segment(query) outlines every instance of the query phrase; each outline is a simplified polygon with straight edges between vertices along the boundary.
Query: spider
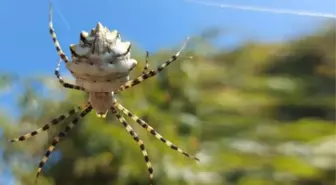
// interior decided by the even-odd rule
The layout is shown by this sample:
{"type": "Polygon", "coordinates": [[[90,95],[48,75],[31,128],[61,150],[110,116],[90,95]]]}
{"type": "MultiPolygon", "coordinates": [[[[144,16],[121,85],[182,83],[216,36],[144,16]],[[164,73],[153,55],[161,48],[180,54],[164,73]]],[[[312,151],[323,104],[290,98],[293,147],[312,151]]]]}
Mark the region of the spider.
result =
{"type": "Polygon", "coordinates": [[[143,142],[138,135],[120,113],[121,112],[129,117],[166,145],[189,158],[199,161],[198,158],[187,153],[171,142],[163,137],[146,122],[121,105],[114,97],[114,95],[125,90],[141,83],[147,79],[156,75],[166,68],[167,66],[175,61],[186,46],[187,40],[182,46],[178,52],[169,59],[154,70],[149,70],[148,57],[150,53],[146,52],[146,62],[141,75],[129,81],[129,74],[137,64],[136,60],[130,58],[130,50],[131,46],[130,42],[122,42],[119,34],[116,30],[110,31],[99,22],[96,27],[92,29],[90,34],[83,31],[80,35],[80,43],[76,45],[70,45],[70,49],[72,57],[71,63],[62,50],[55,33],[52,21],[52,6],[50,3],[49,20],[49,30],[55,47],[60,59],[55,70],[55,74],[60,84],[65,88],[79,90],[88,93],[89,97],[87,102],[83,107],[79,107],[69,110],[67,114],[63,114],[53,119],[42,127],[9,141],[12,142],[24,141],[44,131],[46,131],[51,127],[60,123],[71,116],[75,116],[71,122],[66,127],[66,128],[55,137],[38,165],[35,181],[36,183],[44,165],[60,140],[67,135],[69,131],[75,127],[79,121],[94,109],[98,117],[105,118],[109,110],[115,115],[139,146],[142,152],[149,174],[149,178],[152,185],[153,181],[153,169],[147,151],[143,142]],[[76,85],[64,81],[59,71],[62,60],[76,79],[76,85]]]}

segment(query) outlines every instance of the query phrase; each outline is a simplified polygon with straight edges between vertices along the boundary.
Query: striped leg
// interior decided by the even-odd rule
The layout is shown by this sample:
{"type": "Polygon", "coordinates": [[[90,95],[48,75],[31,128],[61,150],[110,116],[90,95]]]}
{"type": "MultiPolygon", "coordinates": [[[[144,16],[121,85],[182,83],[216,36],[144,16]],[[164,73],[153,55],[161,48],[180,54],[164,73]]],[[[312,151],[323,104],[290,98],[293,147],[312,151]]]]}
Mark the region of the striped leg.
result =
{"type": "Polygon", "coordinates": [[[54,73],[56,76],[59,82],[62,86],[66,88],[78,90],[84,91],[86,90],[82,87],[77,85],[75,85],[65,82],[60,74],[60,71],[59,73],[61,62],[62,60],[60,59],[58,63],[54,73]]]}
{"type": "Polygon", "coordinates": [[[146,51],[146,61],[143,71],[143,75],[148,71],[149,67],[148,59],[149,57],[149,53],[150,52],[146,51]]]}
{"type": "Polygon", "coordinates": [[[119,87],[119,88],[116,92],[122,91],[129,88],[139,84],[143,81],[158,74],[159,73],[169,65],[175,61],[177,61],[176,60],[180,54],[185,48],[189,39],[189,37],[184,43],[178,52],[169,59],[164,63],[157,68],[158,69],[152,70],[151,70],[132,80],[130,80],[123,85],[119,87]]]}
{"type": "Polygon", "coordinates": [[[58,41],[53,27],[52,16],[52,3],[50,3],[49,20],[49,31],[53,41],[56,48],[56,50],[58,54],[65,63],[68,63],[69,61],[68,57],[65,54],[62,50],[62,49],[58,41]]]}
{"type": "Polygon", "coordinates": [[[185,152],[181,149],[169,141],[164,138],[148,124],[143,120],[139,118],[139,117],[132,113],[120,104],[118,103],[116,103],[116,107],[125,114],[129,116],[131,119],[135,121],[139,124],[144,128],[158,139],[164,143],[172,149],[175,150],[189,158],[191,158],[197,161],[201,161],[196,157],[191,155],[185,152]]]}
{"type": "Polygon", "coordinates": [[[81,110],[81,107],[76,107],[78,108],[71,109],[65,116],[64,114],[59,116],[59,117],[54,119],[49,122],[51,123],[46,124],[42,127],[32,132],[26,134],[14,139],[8,141],[10,142],[14,142],[23,141],[28,139],[40,133],[49,129],[50,127],[50,126],[59,124],[61,122],[71,116],[77,113],[81,110]]]}
{"type": "Polygon", "coordinates": [[[80,114],[79,117],[74,118],[72,122],[67,125],[64,131],[59,133],[54,139],[52,143],[48,148],[44,156],[39,164],[39,165],[36,176],[35,183],[36,184],[38,178],[41,172],[43,167],[47,161],[51,153],[52,153],[56,146],[59,142],[62,137],[65,137],[72,128],[75,127],[79,120],[89,113],[92,109],[92,106],[88,104],[80,114]]]}
{"type": "Polygon", "coordinates": [[[116,117],[123,125],[129,133],[137,143],[139,146],[141,150],[145,160],[149,174],[150,182],[151,182],[150,184],[152,185],[153,179],[153,169],[149,158],[144,144],[142,140],[141,140],[137,134],[133,129],[127,122],[123,116],[119,113],[117,111],[113,106],[111,109],[111,111],[116,117]]]}

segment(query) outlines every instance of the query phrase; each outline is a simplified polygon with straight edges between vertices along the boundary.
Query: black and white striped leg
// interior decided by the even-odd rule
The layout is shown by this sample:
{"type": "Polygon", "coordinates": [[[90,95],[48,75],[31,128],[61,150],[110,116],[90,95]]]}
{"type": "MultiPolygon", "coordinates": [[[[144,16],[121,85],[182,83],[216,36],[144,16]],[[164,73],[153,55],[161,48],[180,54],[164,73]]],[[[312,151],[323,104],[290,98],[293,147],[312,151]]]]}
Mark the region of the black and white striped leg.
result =
{"type": "Polygon", "coordinates": [[[154,136],[158,139],[164,143],[172,149],[184,155],[189,158],[199,161],[200,160],[196,157],[185,152],[181,149],[175,145],[171,142],[167,140],[156,131],[147,123],[143,120],[139,118],[139,117],[132,113],[120,104],[116,102],[116,107],[121,111],[139,124],[154,136]]]}
{"type": "Polygon", "coordinates": [[[51,144],[48,148],[44,156],[39,164],[37,171],[35,181],[35,185],[37,182],[37,180],[41,172],[43,167],[47,161],[50,156],[50,155],[54,150],[56,146],[60,141],[61,138],[66,136],[71,129],[75,127],[79,120],[89,113],[92,109],[92,107],[89,103],[80,114],[79,117],[74,118],[71,123],[68,124],[63,132],[60,132],[53,140],[51,144]]]}
{"type": "Polygon", "coordinates": [[[117,108],[112,107],[111,110],[111,111],[116,117],[123,125],[129,133],[137,143],[139,146],[141,150],[145,160],[149,174],[150,182],[151,185],[153,184],[153,170],[152,165],[148,156],[148,152],[146,150],[145,146],[143,142],[139,137],[135,131],[133,129],[128,123],[125,119],[116,109],[117,108]]]}
{"type": "Polygon", "coordinates": [[[58,63],[54,73],[56,76],[59,82],[62,86],[66,88],[78,90],[84,91],[86,90],[82,87],[77,85],[75,85],[65,82],[60,74],[59,69],[60,71],[60,67],[62,60],[60,59],[58,63]]]}
{"type": "Polygon", "coordinates": [[[42,127],[32,132],[26,134],[14,139],[10,140],[9,141],[9,142],[13,142],[24,141],[44,131],[48,130],[51,126],[59,124],[61,122],[71,116],[78,113],[81,109],[81,107],[76,107],[78,108],[71,109],[67,114],[63,114],[54,119],[49,122],[51,123],[46,124],[42,127]]]}
{"type": "Polygon", "coordinates": [[[53,41],[55,47],[58,54],[65,63],[68,63],[69,61],[68,57],[65,54],[62,50],[62,49],[57,39],[56,34],[53,27],[52,16],[52,4],[50,1],[49,21],[49,31],[53,41]]]}
{"type": "Polygon", "coordinates": [[[143,72],[143,75],[148,71],[149,67],[149,61],[148,63],[149,57],[149,53],[150,52],[146,51],[146,61],[142,74],[143,72]]]}
{"type": "Polygon", "coordinates": [[[137,77],[137,78],[127,81],[126,83],[119,87],[117,91],[115,92],[119,92],[134,86],[139,84],[143,81],[158,74],[159,73],[169,65],[175,61],[177,61],[176,60],[180,54],[185,48],[189,39],[189,37],[184,43],[178,52],[169,59],[164,63],[160,65],[157,69],[153,70],[151,70],[148,72],[146,72],[140,76],[137,77]]]}

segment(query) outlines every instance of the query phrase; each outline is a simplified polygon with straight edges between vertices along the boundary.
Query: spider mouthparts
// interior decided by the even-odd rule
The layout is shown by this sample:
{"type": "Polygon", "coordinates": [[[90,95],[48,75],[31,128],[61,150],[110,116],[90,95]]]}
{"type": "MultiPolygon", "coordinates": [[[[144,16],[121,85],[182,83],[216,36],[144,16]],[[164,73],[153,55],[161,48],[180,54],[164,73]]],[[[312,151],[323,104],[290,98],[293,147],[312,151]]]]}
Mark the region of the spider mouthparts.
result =
{"type": "Polygon", "coordinates": [[[104,112],[106,113],[100,113],[96,112],[96,116],[99,118],[104,118],[102,119],[106,118],[108,111],[104,112]]]}

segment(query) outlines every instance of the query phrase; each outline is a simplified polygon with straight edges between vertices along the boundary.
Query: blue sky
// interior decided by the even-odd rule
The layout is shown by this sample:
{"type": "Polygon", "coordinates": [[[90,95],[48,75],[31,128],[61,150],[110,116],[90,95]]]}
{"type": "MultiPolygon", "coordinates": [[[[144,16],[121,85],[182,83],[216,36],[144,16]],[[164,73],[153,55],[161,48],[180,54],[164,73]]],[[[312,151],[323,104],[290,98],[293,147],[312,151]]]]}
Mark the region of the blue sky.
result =
{"type": "MultiPolygon", "coordinates": [[[[187,36],[197,34],[209,28],[217,28],[230,30],[218,41],[221,46],[233,45],[251,38],[267,42],[285,40],[294,36],[312,31],[327,20],[323,18],[245,11],[203,6],[186,2],[182,0],[149,0],[145,1],[131,0],[102,0],[98,1],[86,0],[55,0],[53,14],[54,26],[59,40],[64,50],[69,54],[68,48],[69,44],[78,42],[80,30],[90,30],[99,21],[111,29],[116,29],[120,31],[122,38],[135,42],[141,49],[153,52],[159,49],[175,46],[181,43],[187,36]]],[[[43,74],[52,76],[58,57],[48,31],[48,21],[49,1],[34,1],[0,0],[0,21],[2,25],[0,31],[1,38],[0,47],[2,64],[0,68],[0,73],[9,72],[17,74],[24,78],[25,76],[43,74]]],[[[217,0],[212,2],[241,5],[259,6],[280,9],[302,10],[335,14],[335,0],[223,0],[217,0]]],[[[4,96],[0,93],[0,110],[4,107],[8,110],[15,110],[14,100],[18,92],[4,96]]],[[[5,177],[0,175],[0,180],[5,177]]]]}
{"type": "MultiPolygon", "coordinates": [[[[143,49],[151,51],[180,44],[186,36],[196,34],[210,27],[215,27],[233,30],[227,35],[227,39],[221,39],[223,45],[237,42],[251,37],[267,41],[287,39],[287,37],[311,30],[327,19],[289,15],[278,15],[266,13],[225,9],[204,6],[188,3],[182,0],[149,0],[145,1],[127,0],[118,1],[106,0],[95,1],[87,0],[76,0],[68,1],[54,0],[54,25],[59,40],[65,51],[69,54],[68,48],[69,44],[78,42],[80,30],[89,30],[96,25],[97,21],[101,21],[105,25],[112,29],[118,29],[121,33],[122,37],[136,43],[143,49]]],[[[0,5],[0,21],[2,25],[0,32],[1,37],[0,48],[2,60],[7,65],[1,65],[0,72],[13,72],[21,75],[38,74],[52,74],[58,58],[48,32],[48,21],[49,1],[33,1],[1,0],[0,5]]],[[[246,5],[252,5],[299,10],[335,13],[335,4],[333,0],[271,0],[218,0],[212,2],[219,2],[246,5]]]]}

